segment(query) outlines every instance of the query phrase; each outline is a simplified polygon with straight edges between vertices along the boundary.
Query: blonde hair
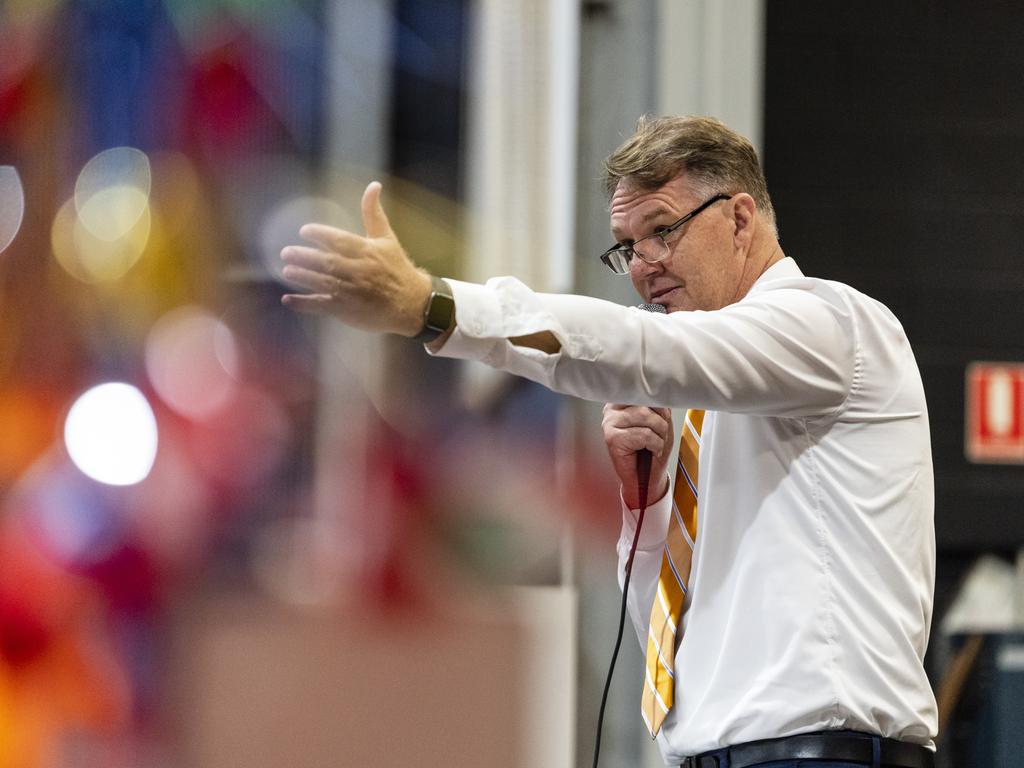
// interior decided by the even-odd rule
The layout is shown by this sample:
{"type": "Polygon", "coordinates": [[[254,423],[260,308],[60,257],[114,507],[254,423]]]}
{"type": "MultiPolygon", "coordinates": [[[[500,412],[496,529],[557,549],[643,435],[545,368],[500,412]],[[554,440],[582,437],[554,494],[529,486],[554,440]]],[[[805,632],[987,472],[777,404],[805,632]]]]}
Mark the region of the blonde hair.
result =
{"type": "Polygon", "coordinates": [[[606,191],[610,198],[620,181],[627,179],[645,191],[660,188],[684,171],[695,190],[709,196],[717,192],[733,194],[745,192],[752,196],[760,212],[777,232],[775,213],[767,189],[766,181],[755,150],[748,140],[715,118],[691,116],[653,117],[644,115],[638,120],[634,134],[607,158],[604,165],[604,180],[606,191]]]}

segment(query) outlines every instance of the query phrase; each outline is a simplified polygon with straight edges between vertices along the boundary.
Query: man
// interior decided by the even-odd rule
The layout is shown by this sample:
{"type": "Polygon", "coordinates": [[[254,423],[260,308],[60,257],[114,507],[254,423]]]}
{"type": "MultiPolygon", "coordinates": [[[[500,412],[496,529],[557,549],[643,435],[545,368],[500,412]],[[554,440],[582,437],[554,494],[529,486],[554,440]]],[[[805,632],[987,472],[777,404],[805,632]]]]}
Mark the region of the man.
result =
{"type": "Polygon", "coordinates": [[[733,766],[795,764],[928,766],[936,727],[936,707],[922,664],[930,624],[934,576],[933,486],[927,413],[918,369],[901,325],[886,307],[845,285],[806,277],[781,250],[764,178],[750,143],[714,119],[666,118],[640,121],[636,132],[606,163],[615,245],[600,257],[613,271],[628,273],[643,300],[666,308],[664,316],[585,297],[536,294],[512,278],[491,279],[485,286],[434,279],[414,267],[392,234],[379,201],[380,185],[370,184],[362,202],[367,238],[311,224],[300,233],[317,246],[285,248],[285,276],[313,294],[283,297],[295,309],[331,313],[356,326],[422,338],[435,354],[476,359],[579,397],[606,401],[603,434],[622,487],[625,520],[619,546],[621,571],[634,537],[637,518],[637,451],[652,452],[650,507],[640,533],[627,604],[649,663],[642,711],[668,765],[733,766]],[[669,407],[689,408],[677,459],[669,407]]]}

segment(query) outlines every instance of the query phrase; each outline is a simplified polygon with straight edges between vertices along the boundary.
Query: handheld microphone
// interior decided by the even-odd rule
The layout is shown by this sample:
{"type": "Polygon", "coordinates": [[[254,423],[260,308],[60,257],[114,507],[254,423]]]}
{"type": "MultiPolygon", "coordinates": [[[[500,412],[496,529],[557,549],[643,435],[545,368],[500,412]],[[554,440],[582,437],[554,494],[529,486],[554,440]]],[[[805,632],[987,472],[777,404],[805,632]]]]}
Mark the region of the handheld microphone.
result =
{"type": "MultiPolygon", "coordinates": [[[[637,488],[638,494],[639,506],[642,515],[646,507],[652,457],[651,451],[642,448],[636,455],[637,488]]],[[[643,303],[637,306],[642,310],[655,313],[666,314],[667,310],[662,304],[643,303]]]]}
{"type": "Polygon", "coordinates": [[[645,311],[662,314],[666,314],[667,311],[664,305],[653,303],[643,303],[638,305],[638,309],[645,311]]]}

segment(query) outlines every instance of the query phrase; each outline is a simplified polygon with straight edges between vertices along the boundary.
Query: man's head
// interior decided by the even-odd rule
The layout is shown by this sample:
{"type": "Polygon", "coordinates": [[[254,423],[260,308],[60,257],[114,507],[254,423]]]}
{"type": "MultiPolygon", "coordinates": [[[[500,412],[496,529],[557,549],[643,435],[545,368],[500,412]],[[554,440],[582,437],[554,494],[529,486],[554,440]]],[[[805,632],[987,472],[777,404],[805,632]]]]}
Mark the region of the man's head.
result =
{"type": "Polygon", "coordinates": [[[637,123],[634,135],[613,152],[605,161],[605,188],[610,197],[621,180],[627,179],[640,189],[653,190],[659,188],[685,170],[692,188],[708,197],[717,192],[746,192],[753,197],[759,212],[776,231],[775,214],[756,152],[748,140],[719,121],[710,117],[676,116],[653,118],[644,115],[637,123]]]}
{"type": "MultiPolygon", "coordinates": [[[[638,292],[647,301],[664,304],[669,311],[720,308],[740,299],[766,267],[783,256],[777,244],[774,213],[757,156],[749,142],[717,120],[701,117],[651,118],[640,119],[635,133],[605,161],[605,182],[611,197],[612,230],[618,242],[627,246],[664,229],[717,195],[729,195],[728,199],[716,201],[663,239],[668,247],[664,260],[653,263],[634,256],[628,270],[638,292]]],[[[636,251],[650,257],[650,240],[636,251]]]]}

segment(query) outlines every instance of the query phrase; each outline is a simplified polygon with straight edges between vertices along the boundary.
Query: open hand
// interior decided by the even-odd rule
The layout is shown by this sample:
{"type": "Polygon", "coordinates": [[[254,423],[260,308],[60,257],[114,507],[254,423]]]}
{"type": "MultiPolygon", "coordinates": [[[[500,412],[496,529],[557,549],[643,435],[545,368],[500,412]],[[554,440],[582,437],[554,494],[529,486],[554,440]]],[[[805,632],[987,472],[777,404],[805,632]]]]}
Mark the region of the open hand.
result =
{"type": "Polygon", "coordinates": [[[422,329],[424,308],[431,292],[430,276],[415,265],[403,249],[391,227],[380,201],[382,186],[377,181],[369,183],[363,195],[361,207],[365,236],[328,226],[312,223],[303,226],[298,234],[313,245],[286,246],[280,254],[284,262],[283,275],[288,282],[310,293],[288,293],[281,298],[285,306],[299,311],[334,316],[349,325],[367,330],[414,336],[422,329]]]}

